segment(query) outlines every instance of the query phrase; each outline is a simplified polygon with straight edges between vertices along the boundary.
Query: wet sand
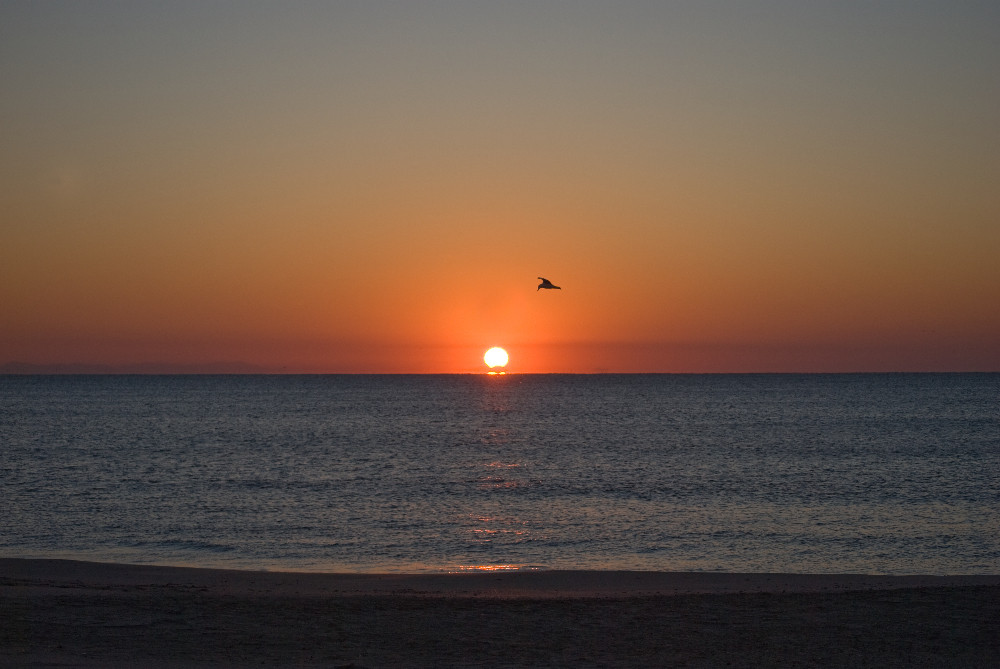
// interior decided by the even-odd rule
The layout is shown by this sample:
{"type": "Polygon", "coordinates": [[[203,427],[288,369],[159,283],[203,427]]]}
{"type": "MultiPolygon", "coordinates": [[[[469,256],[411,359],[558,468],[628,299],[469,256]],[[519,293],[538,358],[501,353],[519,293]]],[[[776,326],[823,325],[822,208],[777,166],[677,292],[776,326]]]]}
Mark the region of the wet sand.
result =
{"type": "Polygon", "coordinates": [[[838,666],[1000,666],[1000,576],[881,576],[569,571],[500,572],[415,575],[306,574],[120,565],[58,560],[0,559],[0,667],[248,667],[252,666],[357,667],[838,666]]]}

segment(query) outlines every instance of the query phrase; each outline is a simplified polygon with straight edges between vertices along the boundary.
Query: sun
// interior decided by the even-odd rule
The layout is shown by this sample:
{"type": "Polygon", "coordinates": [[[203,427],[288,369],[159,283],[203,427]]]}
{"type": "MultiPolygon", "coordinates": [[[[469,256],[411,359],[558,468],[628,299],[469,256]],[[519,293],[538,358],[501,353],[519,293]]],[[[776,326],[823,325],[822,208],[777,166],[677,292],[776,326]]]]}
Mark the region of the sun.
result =
{"type": "Polygon", "coordinates": [[[484,360],[488,367],[492,368],[497,367],[503,367],[508,363],[509,357],[507,353],[503,348],[497,347],[492,347],[484,355],[484,360]]]}

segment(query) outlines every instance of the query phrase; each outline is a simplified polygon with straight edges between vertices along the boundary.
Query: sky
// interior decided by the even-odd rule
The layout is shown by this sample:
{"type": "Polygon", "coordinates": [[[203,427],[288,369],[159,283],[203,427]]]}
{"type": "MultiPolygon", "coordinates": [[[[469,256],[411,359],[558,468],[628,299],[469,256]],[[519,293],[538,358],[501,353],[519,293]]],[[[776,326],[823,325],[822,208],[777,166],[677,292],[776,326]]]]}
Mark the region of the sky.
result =
{"type": "Polygon", "coordinates": [[[480,373],[486,348],[505,347],[511,372],[771,372],[1000,371],[1000,4],[989,1],[612,1],[131,2],[6,0],[0,4],[0,369],[350,373],[480,373]],[[540,276],[563,288],[537,291],[540,276]]]}

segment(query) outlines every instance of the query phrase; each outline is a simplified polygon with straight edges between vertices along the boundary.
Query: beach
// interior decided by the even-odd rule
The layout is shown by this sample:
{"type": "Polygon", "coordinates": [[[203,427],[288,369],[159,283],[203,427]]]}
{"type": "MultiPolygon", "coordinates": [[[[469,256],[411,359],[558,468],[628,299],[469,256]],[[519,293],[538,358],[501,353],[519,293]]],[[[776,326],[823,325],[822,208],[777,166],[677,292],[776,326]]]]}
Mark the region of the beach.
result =
{"type": "Polygon", "coordinates": [[[0,664],[12,667],[218,667],[283,666],[315,667],[748,666],[997,666],[1000,662],[1000,576],[893,576],[579,571],[507,571],[446,574],[315,574],[122,565],[60,560],[1,559],[0,564],[0,664]]]}

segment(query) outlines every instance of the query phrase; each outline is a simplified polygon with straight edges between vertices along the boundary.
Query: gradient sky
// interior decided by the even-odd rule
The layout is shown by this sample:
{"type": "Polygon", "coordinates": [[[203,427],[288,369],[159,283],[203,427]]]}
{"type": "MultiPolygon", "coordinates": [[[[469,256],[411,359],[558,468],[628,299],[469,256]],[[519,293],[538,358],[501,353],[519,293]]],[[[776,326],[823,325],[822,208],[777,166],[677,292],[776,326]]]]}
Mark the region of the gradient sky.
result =
{"type": "Polygon", "coordinates": [[[288,372],[480,372],[487,347],[504,346],[518,372],[998,371],[1000,361],[1000,2],[978,2],[710,2],[476,1],[448,2],[48,2],[4,0],[0,16],[0,363],[110,365],[118,369],[214,369],[223,361],[288,372]],[[564,290],[536,292],[537,275],[549,278],[564,290]]]}

